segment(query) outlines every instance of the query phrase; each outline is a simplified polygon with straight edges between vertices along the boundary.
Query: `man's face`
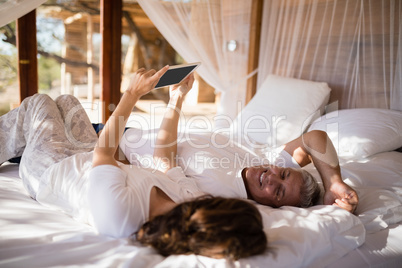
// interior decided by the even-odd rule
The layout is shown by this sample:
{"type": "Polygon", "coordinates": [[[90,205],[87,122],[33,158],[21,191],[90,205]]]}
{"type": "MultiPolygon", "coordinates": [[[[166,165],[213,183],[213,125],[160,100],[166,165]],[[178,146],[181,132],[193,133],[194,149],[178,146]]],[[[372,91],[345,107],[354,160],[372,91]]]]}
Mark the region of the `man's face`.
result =
{"type": "Polygon", "coordinates": [[[285,168],[269,165],[265,165],[263,166],[257,166],[245,168],[242,172],[243,181],[244,181],[249,198],[261,204],[273,207],[290,206],[298,206],[300,202],[300,190],[303,183],[303,180],[301,172],[290,168],[285,168]]]}

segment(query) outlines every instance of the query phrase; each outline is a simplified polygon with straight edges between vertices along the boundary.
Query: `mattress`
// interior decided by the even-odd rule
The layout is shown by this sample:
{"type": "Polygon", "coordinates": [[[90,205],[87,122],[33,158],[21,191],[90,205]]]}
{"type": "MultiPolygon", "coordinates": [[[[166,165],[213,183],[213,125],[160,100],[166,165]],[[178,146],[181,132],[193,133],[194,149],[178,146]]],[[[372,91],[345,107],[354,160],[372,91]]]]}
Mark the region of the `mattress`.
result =
{"type": "MultiPolygon", "coordinates": [[[[42,206],[28,196],[19,177],[17,164],[4,163],[0,168],[0,267],[41,267],[64,266],[101,267],[131,266],[140,267],[267,267],[312,267],[399,267],[402,260],[402,153],[393,151],[376,154],[363,160],[345,161],[342,165],[342,174],[346,182],[354,186],[359,191],[360,201],[356,217],[334,206],[325,206],[321,205],[306,209],[287,207],[276,209],[260,206],[269,243],[269,247],[265,254],[235,261],[191,255],[176,255],[165,258],[159,255],[152,249],[126,239],[117,239],[98,235],[91,226],[78,222],[62,212],[42,206]]],[[[312,166],[306,168],[315,173],[312,166]]]]}

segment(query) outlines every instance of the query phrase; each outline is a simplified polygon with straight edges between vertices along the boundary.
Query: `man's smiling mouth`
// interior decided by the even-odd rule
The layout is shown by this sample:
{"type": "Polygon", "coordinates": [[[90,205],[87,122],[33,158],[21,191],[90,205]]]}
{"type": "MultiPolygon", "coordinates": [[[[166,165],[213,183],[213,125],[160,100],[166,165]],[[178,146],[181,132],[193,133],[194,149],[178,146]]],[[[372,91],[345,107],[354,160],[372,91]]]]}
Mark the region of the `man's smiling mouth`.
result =
{"type": "Polygon", "coordinates": [[[268,170],[266,170],[262,172],[259,179],[260,185],[261,186],[262,186],[263,178],[265,174],[268,170]]]}

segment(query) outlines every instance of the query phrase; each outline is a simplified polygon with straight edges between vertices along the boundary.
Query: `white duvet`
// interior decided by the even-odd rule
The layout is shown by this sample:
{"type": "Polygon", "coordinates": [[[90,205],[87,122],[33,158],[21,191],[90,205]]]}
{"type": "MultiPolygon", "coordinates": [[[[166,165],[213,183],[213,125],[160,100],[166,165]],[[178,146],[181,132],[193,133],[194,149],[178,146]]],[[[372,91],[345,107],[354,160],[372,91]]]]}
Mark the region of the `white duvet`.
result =
{"type": "MultiPolygon", "coordinates": [[[[18,167],[12,165],[0,166],[0,267],[47,267],[51,266],[128,267],[246,267],[308,267],[322,267],[328,265],[335,265],[341,257],[355,250],[364,243],[367,235],[381,231],[401,222],[402,170],[402,154],[397,152],[388,152],[375,155],[365,160],[342,163],[342,171],[347,182],[358,188],[361,199],[356,216],[334,206],[317,206],[307,209],[284,207],[277,209],[259,206],[262,213],[265,229],[269,242],[269,247],[265,254],[241,260],[235,263],[225,260],[218,260],[194,255],[162,257],[149,248],[143,247],[136,243],[132,244],[126,239],[113,239],[97,235],[91,227],[77,222],[62,213],[42,206],[28,197],[18,176],[18,167]]],[[[401,242],[400,236],[388,238],[388,232],[378,232],[379,236],[366,249],[375,248],[376,241],[380,241],[382,250],[387,247],[387,239],[393,244],[401,242]]],[[[393,250],[393,254],[398,258],[402,258],[402,252],[393,250]]],[[[368,255],[375,255],[372,251],[368,255]]]]}
{"type": "MultiPolygon", "coordinates": [[[[0,194],[1,203],[0,208],[0,266],[28,266],[81,265],[108,267],[118,265],[135,265],[135,267],[192,267],[204,266],[211,267],[231,267],[233,263],[223,260],[218,260],[197,256],[172,256],[164,258],[156,254],[152,249],[143,247],[137,244],[132,245],[127,239],[111,239],[106,237],[98,236],[90,226],[79,223],[58,211],[51,210],[42,206],[27,196],[17,175],[17,166],[1,166],[0,171],[0,179],[1,183],[0,194]]],[[[324,264],[329,264],[364,242],[365,234],[365,229],[359,218],[343,210],[333,206],[319,206],[307,209],[288,207],[277,209],[259,206],[262,213],[265,229],[269,242],[269,248],[264,255],[241,260],[235,263],[240,266],[263,267],[268,263],[272,267],[322,266],[324,264]]]]}

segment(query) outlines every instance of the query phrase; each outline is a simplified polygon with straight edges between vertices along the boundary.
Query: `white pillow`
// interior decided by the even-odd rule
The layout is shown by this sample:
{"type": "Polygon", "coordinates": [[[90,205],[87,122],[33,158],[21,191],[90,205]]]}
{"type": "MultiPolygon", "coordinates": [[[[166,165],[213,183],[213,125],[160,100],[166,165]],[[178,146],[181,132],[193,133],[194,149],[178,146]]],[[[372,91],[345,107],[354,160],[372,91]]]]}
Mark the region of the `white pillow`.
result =
{"type": "Polygon", "coordinates": [[[315,130],[323,130],[327,132],[337,151],[339,157],[349,160],[354,160],[368,157],[377,153],[395,150],[402,146],[402,112],[384,109],[365,108],[361,109],[352,109],[335,111],[323,116],[315,121],[309,128],[308,131],[315,130]]]}
{"type": "MultiPolygon", "coordinates": [[[[365,227],[366,231],[370,233],[377,232],[382,229],[388,228],[390,225],[398,223],[402,221],[402,202],[401,204],[402,197],[390,190],[386,189],[371,188],[367,187],[368,188],[356,188],[359,198],[359,204],[357,207],[355,214],[358,215],[365,227]]],[[[402,189],[399,187],[397,191],[402,189]]]]}
{"type": "Polygon", "coordinates": [[[402,222],[402,186],[401,173],[402,153],[395,152],[387,152],[379,153],[362,161],[349,161],[341,165],[342,177],[346,183],[352,187],[357,191],[359,198],[359,203],[355,212],[364,225],[367,232],[371,233],[380,231],[394,224],[402,222]]]}
{"type": "MultiPolygon", "coordinates": [[[[296,207],[285,206],[279,209],[274,209],[266,206],[258,205],[260,211],[263,218],[264,228],[267,234],[270,248],[275,250],[275,260],[280,263],[279,267],[324,267],[336,260],[365,242],[365,229],[361,221],[355,216],[347,211],[335,206],[316,206],[305,209],[296,207]]],[[[274,267],[275,262],[264,262],[269,263],[274,267]]]]}
{"type": "Polygon", "coordinates": [[[231,125],[231,130],[236,134],[244,136],[252,142],[263,144],[276,147],[286,143],[300,136],[306,129],[311,121],[321,115],[328,101],[331,90],[326,83],[269,75],[252,99],[237,117],[231,125]]]}

